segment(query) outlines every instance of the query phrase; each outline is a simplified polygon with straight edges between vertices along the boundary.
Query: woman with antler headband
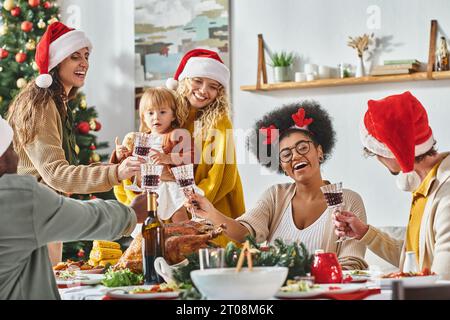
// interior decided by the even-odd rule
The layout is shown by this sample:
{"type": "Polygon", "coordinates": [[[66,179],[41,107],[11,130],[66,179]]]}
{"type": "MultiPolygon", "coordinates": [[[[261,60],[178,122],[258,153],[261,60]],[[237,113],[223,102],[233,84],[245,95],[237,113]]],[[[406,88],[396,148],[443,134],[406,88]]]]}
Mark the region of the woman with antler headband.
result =
{"type": "MultiPolygon", "coordinates": [[[[332,212],[328,207],[320,187],[329,183],[323,180],[320,171],[321,166],[330,156],[335,143],[335,133],[328,113],[316,102],[307,101],[284,106],[269,113],[256,123],[249,141],[249,148],[257,157],[260,164],[291,178],[292,182],[274,185],[266,190],[254,208],[235,220],[225,216],[220,212],[205,198],[199,195],[192,196],[187,206],[196,202],[196,214],[204,217],[216,224],[227,224],[226,234],[232,239],[241,242],[250,234],[259,242],[267,241],[272,242],[279,237],[284,240],[303,242],[310,252],[321,249],[327,252],[335,252],[343,269],[364,269],[368,267],[364,260],[365,248],[356,239],[337,243],[332,220],[332,212]]],[[[361,197],[354,191],[343,189],[344,208],[350,208],[361,220],[366,221],[365,209],[361,197]]]]}

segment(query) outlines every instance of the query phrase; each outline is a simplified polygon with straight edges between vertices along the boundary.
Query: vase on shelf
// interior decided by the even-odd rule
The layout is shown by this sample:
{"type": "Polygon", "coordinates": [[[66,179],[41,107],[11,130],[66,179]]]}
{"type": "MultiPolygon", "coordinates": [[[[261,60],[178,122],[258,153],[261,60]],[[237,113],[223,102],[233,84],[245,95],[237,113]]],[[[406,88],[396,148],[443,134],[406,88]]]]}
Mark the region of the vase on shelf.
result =
{"type": "Polygon", "coordinates": [[[359,61],[356,68],[355,77],[364,77],[366,75],[365,70],[364,62],[363,60],[363,56],[359,57],[359,61]]]}
{"type": "Polygon", "coordinates": [[[290,76],[290,67],[288,66],[275,66],[273,70],[274,70],[274,82],[284,82],[291,81],[290,76]]]}

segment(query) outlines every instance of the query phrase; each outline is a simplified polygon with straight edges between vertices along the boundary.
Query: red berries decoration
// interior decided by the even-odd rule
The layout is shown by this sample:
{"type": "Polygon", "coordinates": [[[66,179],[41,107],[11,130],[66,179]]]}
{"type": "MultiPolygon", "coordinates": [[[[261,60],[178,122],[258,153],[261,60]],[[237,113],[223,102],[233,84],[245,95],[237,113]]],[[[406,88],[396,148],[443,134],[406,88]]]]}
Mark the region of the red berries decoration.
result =
{"type": "Polygon", "coordinates": [[[33,27],[33,23],[29,21],[26,21],[22,22],[21,26],[21,30],[25,32],[29,32],[31,31],[33,27]]]}
{"type": "Polygon", "coordinates": [[[45,9],[49,9],[53,6],[52,5],[50,2],[46,1],[47,2],[44,2],[43,6],[45,9]]]}
{"type": "Polygon", "coordinates": [[[18,63],[22,63],[26,61],[27,57],[26,53],[22,52],[20,52],[15,55],[15,59],[18,63]]]}

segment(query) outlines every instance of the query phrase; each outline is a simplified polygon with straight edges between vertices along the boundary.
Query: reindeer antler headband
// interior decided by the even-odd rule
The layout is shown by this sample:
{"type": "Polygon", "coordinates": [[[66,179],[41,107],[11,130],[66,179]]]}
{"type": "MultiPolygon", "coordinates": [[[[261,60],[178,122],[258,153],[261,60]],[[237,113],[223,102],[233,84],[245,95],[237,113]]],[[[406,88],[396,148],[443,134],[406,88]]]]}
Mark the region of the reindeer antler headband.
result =
{"type": "MultiPolygon", "coordinates": [[[[295,114],[292,114],[291,116],[295,124],[289,128],[294,128],[309,131],[308,126],[315,120],[311,118],[306,118],[306,114],[304,108],[300,107],[295,114]]],[[[266,136],[266,140],[263,141],[263,144],[271,144],[274,140],[278,138],[279,134],[279,130],[272,124],[268,127],[261,127],[260,132],[266,136]]]]}

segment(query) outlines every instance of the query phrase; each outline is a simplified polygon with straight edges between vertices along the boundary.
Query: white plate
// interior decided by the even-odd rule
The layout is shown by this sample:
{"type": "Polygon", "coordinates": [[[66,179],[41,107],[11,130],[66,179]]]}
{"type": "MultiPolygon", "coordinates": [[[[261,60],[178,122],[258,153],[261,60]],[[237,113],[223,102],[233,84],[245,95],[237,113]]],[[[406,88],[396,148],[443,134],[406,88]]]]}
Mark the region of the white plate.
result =
{"type": "Polygon", "coordinates": [[[417,276],[413,277],[395,278],[380,278],[374,279],[375,282],[381,284],[379,285],[383,288],[390,288],[393,281],[399,280],[402,281],[403,286],[407,287],[410,286],[414,286],[429,285],[435,283],[438,279],[439,281],[439,275],[431,275],[429,276],[417,276]]]}
{"type": "Polygon", "coordinates": [[[338,283],[334,284],[318,284],[319,287],[311,289],[311,291],[301,292],[288,292],[278,291],[274,297],[284,299],[307,298],[317,296],[324,293],[330,293],[334,294],[349,293],[361,290],[366,288],[366,286],[357,284],[341,284],[338,283]],[[330,289],[330,287],[337,287],[340,289],[330,289]]]}
{"type": "Polygon", "coordinates": [[[135,286],[119,287],[107,291],[106,296],[117,299],[130,299],[135,300],[146,299],[174,299],[178,297],[180,293],[179,291],[164,292],[148,293],[143,293],[133,294],[128,292],[138,288],[150,289],[154,286],[150,285],[143,285],[139,286],[135,286]]]}
{"type": "Polygon", "coordinates": [[[76,285],[74,284],[83,285],[92,285],[100,283],[104,279],[104,275],[102,274],[79,274],[73,279],[66,279],[68,280],[58,279],[56,276],[56,281],[57,285],[76,285]]]}

